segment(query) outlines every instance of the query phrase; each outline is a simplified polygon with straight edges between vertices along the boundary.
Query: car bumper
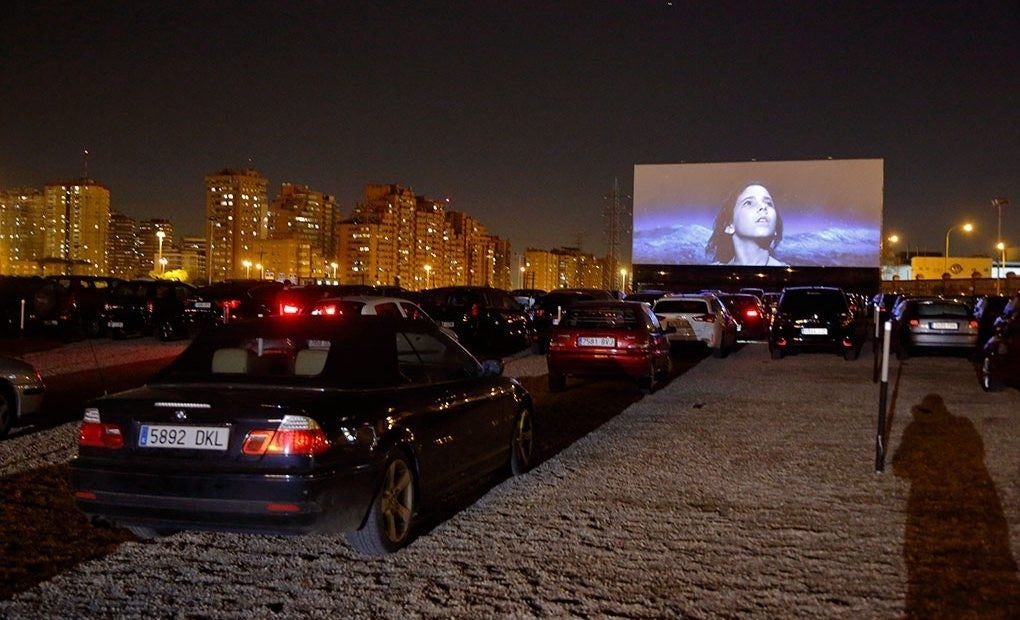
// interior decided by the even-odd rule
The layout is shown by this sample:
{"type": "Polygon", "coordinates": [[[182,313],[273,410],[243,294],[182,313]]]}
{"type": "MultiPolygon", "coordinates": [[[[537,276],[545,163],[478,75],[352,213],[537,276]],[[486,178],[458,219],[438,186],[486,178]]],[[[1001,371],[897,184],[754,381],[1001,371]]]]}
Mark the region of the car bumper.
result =
{"type": "Polygon", "coordinates": [[[365,467],[354,471],[306,475],[228,474],[193,473],[177,474],[131,471],[83,465],[76,462],[72,464],[72,487],[78,507],[90,517],[98,517],[123,526],[141,526],[161,530],[203,530],[275,534],[303,534],[354,530],[360,527],[372,501],[377,483],[376,468],[365,467]]]}
{"type": "Polygon", "coordinates": [[[650,363],[654,357],[646,355],[592,355],[578,356],[567,354],[554,355],[550,354],[547,359],[548,367],[551,372],[573,375],[625,375],[638,377],[647,375],[650,363]]]}
{"type": "Polygon", "coordinates": [[[19,416],[24,416],[36,413],[40,410],[44,396],[45,390],[44,386],[40,385],[20,385],[16,387],[18,393],[19,407],[19,416]]]}

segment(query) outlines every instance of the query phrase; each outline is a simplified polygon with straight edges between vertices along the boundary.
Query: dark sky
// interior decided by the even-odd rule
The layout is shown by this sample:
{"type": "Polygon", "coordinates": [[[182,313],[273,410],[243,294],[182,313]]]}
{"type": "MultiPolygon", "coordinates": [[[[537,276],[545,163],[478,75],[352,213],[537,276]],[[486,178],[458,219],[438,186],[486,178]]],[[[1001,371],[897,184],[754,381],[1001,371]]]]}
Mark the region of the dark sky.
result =
{"type": "Polygon", "coordinates": [[[336,195],[346,216],[368,183],[398,183],[431,198],[450,198],[453,208],[473,215],[517,250],[578,244],[596,254],[604,250],[604,198],[616,177],[625,193],[632,193],[634,164],[837,158],[885,159],[885,226],[912,248],[941,252],[947,228],[970,218],[978,227],[975,234],[953,233],[953,254],[990,251],[996,236],[995,196],[1008,196],[1002,236],[1020,246],[1020,2],[888,3],[616,0],[563,2],[526,0],[443,2],[278,1],[122,2],[13,0],[0,13],[0,187],[33,186],[83,176],[83,149],[89,149],[88,174],[111,189],[113,207],[135,218],[170,217],[184,233],[202,232],[204,175],[229,167],[255,167],[269,179],[271,198],[286,181],[336,195]]]}

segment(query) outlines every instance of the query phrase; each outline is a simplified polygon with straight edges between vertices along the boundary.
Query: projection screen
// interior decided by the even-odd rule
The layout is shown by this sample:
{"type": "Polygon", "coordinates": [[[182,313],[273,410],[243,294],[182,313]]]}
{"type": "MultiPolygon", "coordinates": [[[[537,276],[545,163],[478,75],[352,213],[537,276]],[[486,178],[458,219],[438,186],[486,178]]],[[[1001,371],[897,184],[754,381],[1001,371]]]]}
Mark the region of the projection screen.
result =
{"type": "Polygon", "coordinates": [[[633,263],[655,265],[743,265],[761,267],[859,267],[874,268],[879,267],[883,204],[883,159],[876,159],[636,165],[634,178],[633,263]]]}

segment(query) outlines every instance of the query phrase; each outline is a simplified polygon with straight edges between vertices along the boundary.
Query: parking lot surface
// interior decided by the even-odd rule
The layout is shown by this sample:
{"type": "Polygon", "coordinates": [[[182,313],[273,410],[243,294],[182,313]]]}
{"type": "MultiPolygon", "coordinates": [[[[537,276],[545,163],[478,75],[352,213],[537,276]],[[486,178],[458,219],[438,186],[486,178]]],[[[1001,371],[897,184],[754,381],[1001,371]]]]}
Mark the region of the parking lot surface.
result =
{"type": "MultiPolygon", "coordinates": [[[[81,565],[0,604],[1,617],[389,617],[871,617],[932,616],[1018,617],[1020,594],[1016,560],[1020,554],[1020,391],[981,392],[969,360],[956,357],[915,357],[890,369],[888,467],[876,474],[875,441],[879,388],[873,381],[870,354],[852,363],[830,354],[802,354],[771,361],[766,345],[748,344],[726,359],[708,358],[520,478],[506,480],[396,554],[381,558],[358,557],[339,536],[298,538],[182,533],[150,543],[125,543],[108,556],[81,565]]],[[[525,357],[509,362],[506,374],[535,375],[544,371],[541,357],[525,357]]]]}

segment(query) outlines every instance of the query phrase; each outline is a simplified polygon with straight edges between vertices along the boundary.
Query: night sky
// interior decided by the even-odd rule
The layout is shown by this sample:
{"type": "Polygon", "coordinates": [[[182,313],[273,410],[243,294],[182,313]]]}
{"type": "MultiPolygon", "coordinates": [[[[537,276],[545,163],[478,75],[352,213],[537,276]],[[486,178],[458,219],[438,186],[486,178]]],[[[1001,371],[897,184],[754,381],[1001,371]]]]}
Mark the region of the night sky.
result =
{"type": "Polygon", "coordinates": [[[68,2],[14,0],[0,12],[0,187],[37,186],[84,176],[83,149],[89,150],[87,174],[111,189],[112,207],[134,218],[169,217],[183,233],[202,233],[205,175],[230,167],[254,167],[270,180],[270,199],[286,181],[335,195],[346,217],[368,183],[397,183],[475,217],[516,250],[578,245],[595,254],[605,251],[603,208],[614,179],[631,195],[635,164],[862,158],[885,159],[885,232],[900,234],[902,249],[942,252],[947,228],[969,219],[978,231],[952,234],[952,254],[991,253],[997,231],[992,197],[1008,197],[1002,235],[1011,246],[1020,246],[1020,2],[897,3],[673,1],[641,0],[555,2],[551,1],[379,2],[334,1],[68,2]]]}

